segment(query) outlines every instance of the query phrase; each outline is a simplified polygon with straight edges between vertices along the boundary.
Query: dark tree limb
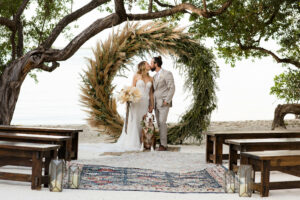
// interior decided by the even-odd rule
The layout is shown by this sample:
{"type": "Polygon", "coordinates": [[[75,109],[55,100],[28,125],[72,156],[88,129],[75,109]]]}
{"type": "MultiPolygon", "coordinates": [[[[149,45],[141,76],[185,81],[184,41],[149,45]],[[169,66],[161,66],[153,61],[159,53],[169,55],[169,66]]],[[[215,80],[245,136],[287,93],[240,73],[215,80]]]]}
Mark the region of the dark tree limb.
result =
{"type": "Polygon", "coordinates": [[[284,124],[284,119],[285,115],[289,114],[293,114],[298,115],[300,114],[300,104],[282,104],[284,105],[279,104],[276,108],[274,113],[274,117],[271,129],[273,130],[277,128],[285,128],[286,130],[285,122],[284,124]]]}
{"type": "Polygon", "coordinates": [[[23,0],[22,4],[21,5],[18,9],[15,16],[13,17],[17,20],[19,20],[26,7],[29,2],[29,0],[23,0]]]}
{"type": "Polygon", "coordinates": [[[52,66],[48,66],[44,64],[42,64],[36,67],[37,68],[41,69],[45,71],[50,72],[54,71],[56,68],[60,66],[60,64],[58,62],[54,61],[53,63],[52,61],[52,66]]]}
{"type": "Polygon", "coordinates": [[[100,32],[106,29],[119,24],[125,21],[127,19],[120,19],[119,15],[118,15],[114,13],[104,18],[99,19],[97,20],[78,35],[63,49],[61,50],[53,50],[49,51],[49,50],[45,51],[45,62],[60,61],[66,60],[72,56],[86,41],[100,32]]]}
{"type": "Polygon", "coordinates": [[[300,62],[289,58],[279,58],[276,54],[271,51],[261,47],[253,46],[246,46],[241,44],[241,42],[239,42],[240,49],[243,50],[257,50],[270,55],[278,62],[276,63],[285,63],[294,65],[299,68],[300,68],[300,62]]]}
{"type": "Polygon", "coordinates": [[[16,32],[17,31],[13,30],[10,36],[11,48],[12,46],[11,53],[11,59],[12,61],[16,59],[16,45],[15,40],[16,32]]]}
{"type": "Polygon", "coordinates": [[[124,5],[124,0],[114,0],[115,4],[115,12],[120,18],[124,20],[125,19],[127,18],[126,11],[124,5]]]}
{"type": "Polygon", "coordinates": [[[167,4],[161,2],[158,0],[154,0],[154,2],[158,4],[158,5],[162,7],[166,7],[171,8],[175,6],[167,4]]]}
{"type": "Polygon", "coordinates": [[[13,20],[10,20],[4,17],[0,17],[0,25],[3,25],[7,27],[11,30],[14,30],[15,28],[15,24],[13,20]]]}
{"type": "Polygon", "coordinates": [[[152,19],[170,16],[176,13],[181,12],[190,11],[201,16],[206,18],[210,18],[221,14],[226,11],[226,10],[231,4],[233,0],[229,0],[222,5],[222,7],[214,11],[206,11],[203,9],[198,8],[195,6],[189,3],[185,3],[177,5],[169,9],[161,11],[149,13],[139,14],[128,14],[127,16],[129,20],[143,20],[152,19]]]}
{"type": "Polygon", "coordinates": [[[203,2],[203,6],[205,11],[207,12],[207,7],[206,0],[202,0],[203,2]]]}
{"type": "Polygon", "coordinates": [[[153,0],[149,0],[148,11],[148,13],[151,13],[153,8],[153,0]]]}
{"type": "Polygon", "coordinates": [[[61,33],[65,27],[66,27],[72,22],[76,20],[87,13],[101,5],[111,0],[94,0],[92,1],[81,8],[67,15],[61,20],[60,21],[53,30],[49,37],[46,39],[42,45],[45,49],[50,48],[57,38],[61,33]]]}

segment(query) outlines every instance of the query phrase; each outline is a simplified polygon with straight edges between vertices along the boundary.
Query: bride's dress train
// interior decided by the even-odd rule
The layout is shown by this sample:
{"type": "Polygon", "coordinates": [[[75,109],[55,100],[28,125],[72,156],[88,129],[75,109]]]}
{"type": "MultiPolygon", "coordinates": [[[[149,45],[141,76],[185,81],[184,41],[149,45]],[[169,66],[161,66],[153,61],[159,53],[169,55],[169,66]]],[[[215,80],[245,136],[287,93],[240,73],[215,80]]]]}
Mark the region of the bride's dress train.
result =
{"type": "MultiPolygon", "coordinates": [[[[149,82],[146,83],[142,80],[138,80],[136,83],[136,87],[140,90],[141,94],[141,98],[139,102],[135,103],[131,103],[131,105],[129,111],[129,116],[128,120],[127,133],[125,133],[125,124],[123,127],[122,133],[117,142],[113,144],[107,144],[101,143],[101,147],[98,144],[96,152],[116,152],[135,151],[139,151],[141,147],[140,138],[142,117],[146,114],[148,110],[149,100],[149,93],[153,83],[149,82]]],[[[85,146],[87,147],[82,146],[85,148],[94,148],[85,146]]]]}

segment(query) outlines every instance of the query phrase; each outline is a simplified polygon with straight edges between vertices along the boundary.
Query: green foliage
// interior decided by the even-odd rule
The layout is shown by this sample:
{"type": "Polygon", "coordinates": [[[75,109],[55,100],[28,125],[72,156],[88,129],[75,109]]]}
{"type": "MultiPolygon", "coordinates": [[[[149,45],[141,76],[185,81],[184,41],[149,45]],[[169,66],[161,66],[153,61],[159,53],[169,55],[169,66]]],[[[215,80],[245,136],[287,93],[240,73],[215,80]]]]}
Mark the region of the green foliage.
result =
{"type": "MultiPolygon", "coordinates": [[[[211,18],[204,18],[194,15],[190,16],[190,20],[195,22],[192,26],[189,31],[195,34],[197,38],[205,39],[206,38],[213,38],[215,45],[220,57],[224,58],[234,66],[236,60],[252,57],[260,58],[269,55],[260,51],[252,50],[241,51],[239,44],[240,43],[245,46],[263,47],[269,49],[265,42],[267,42],[271,40],[276,42],[279,47],[276,53],[279,57],[288,58],[299,61],[300,53],[299,47],[300,45],[300,6],[298,0],[246,0],[240,1],[234,1],[227,11],[221,15],[211,18]]],[[[207,6],[209,10],[217,9],[216,5],[223,3],[225,0],[217,0],[212,3],[209,0],[207,6]]],[[[191,2],[197,6],[201,6],[202,1],[198,0],[192,0],[191,2]]]]}
{"type": "Polygon", "coordinates": [[[278,99],[282,99],[288,103],[299,103],[300,99],[300,72],[298,69],[294,70],[289,68],[288,70],[283,73],[274,77],[274,85],[271,89],[270,94],[275,95],[278,99]]]}
{"type": "Polygon", "coordinates": [[[170,128],[168,132],[169,143],[180,143],[186,138],[191,136],[201,141],[202,137],[202,132],[207,129],[210,121],[210,114],[215,109],[216,105],[215,91],[216,87],[215,79],[218,74],[218,69],[212,52],[191,38],[188,34],[184,33],[182,29],[162,23],[153,22],[141,26],[137,24],[128,25],[120,33],[119,31],[108,38],[108,40],[98,45],[94,52],[95,60],[89,59],[89,69],[83,74],[82,98],[82,102],[88,109],[90,125],[103,129],[104,126],[111,130],[107,133],[117,138],[122,130],[122,122],[117,112],[115,101],[112,94],[114,88],[111,84],[118,71],[124,69],[126,63],[127,63],[136,56],[143,56],[148,53],[155,52],[164,55],[172,55],[178,64],[177,67],[186,74],[185,86],[192,92],[193,100],[191,107],[182,117],[179,123],[170,128]]]}
{"type": "MultiPolygon", "coordinates": [[[[23,22],[24,31],[24,52],[31,50],[36,47],[47,38],[59,20],[67,14],[71,12],[71,5],[73,0],[38,0],[34,1],[30,1],[21,17],[21,21],[23,22]]],[[[7,28],[3,26],[0,26],[0,75],[3,70],[12,60],[11,52],[12,48],[11,41],[11,31],[7,28]]],[[[1,0],[0,5],[0,16],[5,18],[12,19],[20,5],[22,4],[23,0],[1,0]]],[[[67,35],[68,27],[64,31],[66,37],[71,36],[69,32],[67,35]]],[[[18,38],[16,34],[14,40],[17,45],[18,38]]]]}

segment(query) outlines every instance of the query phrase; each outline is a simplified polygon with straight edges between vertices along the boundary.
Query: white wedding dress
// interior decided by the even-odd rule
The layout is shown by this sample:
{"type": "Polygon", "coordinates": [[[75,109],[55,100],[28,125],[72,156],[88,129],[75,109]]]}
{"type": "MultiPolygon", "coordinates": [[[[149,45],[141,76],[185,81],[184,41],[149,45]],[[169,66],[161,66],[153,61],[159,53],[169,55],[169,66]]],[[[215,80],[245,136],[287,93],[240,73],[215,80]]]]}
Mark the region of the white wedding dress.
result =
{"type": "Polygon", "coordinates": [[[152,86],[152,82],[148,82],[146,83],[142,80],[138,80],[136,83],[136,87],[140,90],[141,94],[141,98],[139,102],[135,103],[131,103],[129,111],[129,116],[128,120],[127,133],[125,133],[125,123],[123,127],[122,133],[117,142],[113,144],[108,144],[102,143],[93,145],[91,144],[88,145],[83,143],[80,147],[82,151],[87,150],[95,152],[116,152],[135,151],[139,151],[141,147],[140,137],[141,129],[141,122],[144,115],[148,112],[149,100],[149,93],[152,86]]]}
{"type": "Polygon", "coordinates": [[[146,83],[142,80],[138,80],[136,83],[136,87],[140,90],[141,94],[141,98],[139,102],[135,103],[131,103],[129,114],[127,130],[127,133],[125,133],[125,124],[123,127],[123,131],[116,144],[121,150],[128,151],[136,151],[140,149],[141,147],[140,139],[141,127],[141,123],[143,116],[147,113],[149,104],[149,93],[152,85],[151,81],[146,83]]]}

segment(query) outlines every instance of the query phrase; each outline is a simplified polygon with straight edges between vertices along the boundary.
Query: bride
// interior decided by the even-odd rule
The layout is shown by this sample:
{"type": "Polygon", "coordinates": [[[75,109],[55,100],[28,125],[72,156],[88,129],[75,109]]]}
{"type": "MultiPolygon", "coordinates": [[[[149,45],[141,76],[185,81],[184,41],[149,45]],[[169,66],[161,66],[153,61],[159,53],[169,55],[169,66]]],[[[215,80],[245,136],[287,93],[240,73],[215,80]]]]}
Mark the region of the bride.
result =
{"type": "Polygon", "coordinates": [[[116,144],[121,150],[128,151],[135,151],[140,150],[141,146],[140,138],[141,130],[141,125],[142,118],[148,111],[152,112],[153,108],[153,78],[149,76],[150,65],[145,61],[143,61],[138,64],[138,71],[134,76],[132,85],[140,90],[141,94],[141,98],[139,102],[135,103],[131,103],[129,114],[127,132],[126,134],[125,129],[125,124],[123,127],[122,133],[118,140],[116,144]]]}
{"type": "Polygon", "coordinates": [[[139,102],[135,103],[131,103],[128,120],[127,133],[125,131],[125,124],[123,127],[122,133],[117,142],[113,144],[109,144],[101,143],[101,147],[99,144],[91,145],[81,145],[80,149],[84,150],[91,149],[95,152],[115,152],[136,151],[140,151],[141,147],[140,137],[141,131],[141,125],[142,118],[148,111],[152,112],[154,103],[153,92],[154,92],[153,85],[153,78],[149,76],[150,65],[145,61],[143,61],[138,64],[137,71],[133,78],[132,85],[140,90],[141,98],[139,102]]]}

